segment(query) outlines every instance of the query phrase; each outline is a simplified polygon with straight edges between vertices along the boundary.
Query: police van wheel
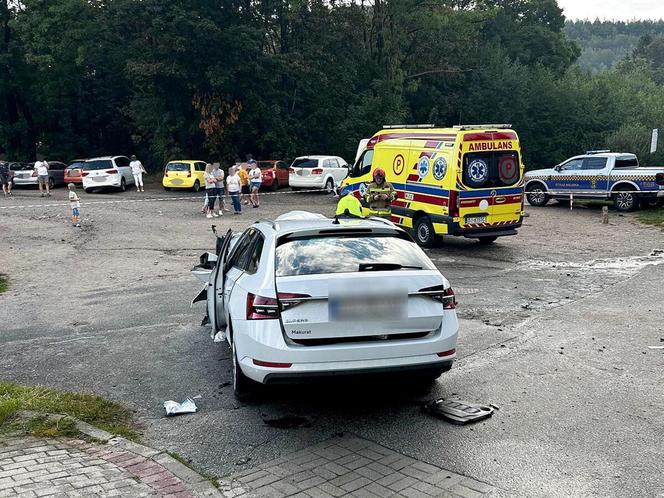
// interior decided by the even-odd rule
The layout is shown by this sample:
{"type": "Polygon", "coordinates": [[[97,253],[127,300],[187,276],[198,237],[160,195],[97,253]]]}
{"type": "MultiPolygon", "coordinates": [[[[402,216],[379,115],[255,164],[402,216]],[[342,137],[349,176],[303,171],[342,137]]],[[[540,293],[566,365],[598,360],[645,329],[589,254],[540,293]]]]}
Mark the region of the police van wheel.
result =
{"type": "Polygon", "coordinates": [[[436,240],[436,235],[432,224],[428,216],[423,216],[418,218],[415,224],[414,228],[415,234],[415,238],[417,242],[420,246],[427,247],[431,247],[435,244],[436,240]]]}
{"type": "Polygon", "coordinates": [[[618,191],[613,194],[613,201],[615,209],[622,212],[627,212],[632,211],[637,208],[639,203],[637,195],[631,192],[627,191],[618,191]]]}
{"type": "Polygon", "coordinates": [[[536,207],[541,207],[546,205],[549,201],[550,197],[547,195],[542,187],[538,185],[528,188],[526,196],[529,205],[536,207]]]}

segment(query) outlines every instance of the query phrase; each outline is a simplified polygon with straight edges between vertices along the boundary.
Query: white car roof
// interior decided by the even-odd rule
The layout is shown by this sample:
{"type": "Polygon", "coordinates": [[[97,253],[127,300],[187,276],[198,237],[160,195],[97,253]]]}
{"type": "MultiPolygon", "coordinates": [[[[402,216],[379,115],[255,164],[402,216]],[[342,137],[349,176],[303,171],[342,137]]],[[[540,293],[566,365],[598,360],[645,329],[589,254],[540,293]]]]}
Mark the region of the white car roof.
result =
{"type": "Polygon", "coordinates": [[[90,158],[83,161],[87,161],[102,160],[107,160],[114,159],[120,157],[128,157],[126,156],[119,155],[115,155],[113,156],[104,156],[92,158],[90,158]]]}
{"type": "Polygon", "coordinates": [[[296,160],[299,159],[322,159],[333,158],[337,158],[340,156],[320,155],[310,155],[306,156],[301,156],[296,158],[296,160]]]}
{"type": "Polygon", "coordinates": [[[347,218],[341,217],[338,223],[334,218],[328,218],[321,214],[302,211],[291,211],[280,216],[274,220],[260,220],[255,223],[262,225],[267,225],[277,236],[284,233],[303,232],[309,232],[327,229],[342,230],[364,229],[368,228],[383,232],[387,231],[400,232],[404,231],[388,220],[377,218],[347,218]]]}
{"type": "Polygon", "coordinates": [[[588,157],[636,157],[636,155],[631,153],[606,152],[608,153],[581,154],[583,155],[575,156],[569,159],[585,158],[588,157]]]}

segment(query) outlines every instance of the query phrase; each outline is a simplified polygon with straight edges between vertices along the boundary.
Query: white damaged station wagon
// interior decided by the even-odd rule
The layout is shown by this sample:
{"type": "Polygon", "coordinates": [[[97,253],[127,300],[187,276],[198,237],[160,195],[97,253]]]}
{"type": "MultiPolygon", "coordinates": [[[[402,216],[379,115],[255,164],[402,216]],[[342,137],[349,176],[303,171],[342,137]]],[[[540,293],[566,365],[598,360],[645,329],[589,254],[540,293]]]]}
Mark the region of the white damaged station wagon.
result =
{"type": "Polygon", "coordinates": [[[318,376],[411,371],[431,380],[450,369],[455,358],[458,332],[455,295],[450,285],[423,251],[405,231],[386,220],[349,218],[331,219],[317,214],[293,211],[276,219],[256,222],[239,235],[228,232],[217,241],[217,254],[205,253],[193,271],[206,285],[193,302],[206,300],[212,338],[225,337],[232,351],[234,393],[240,398],[251,389],[253,383],[265,384],[303,381],[318,376]]]}

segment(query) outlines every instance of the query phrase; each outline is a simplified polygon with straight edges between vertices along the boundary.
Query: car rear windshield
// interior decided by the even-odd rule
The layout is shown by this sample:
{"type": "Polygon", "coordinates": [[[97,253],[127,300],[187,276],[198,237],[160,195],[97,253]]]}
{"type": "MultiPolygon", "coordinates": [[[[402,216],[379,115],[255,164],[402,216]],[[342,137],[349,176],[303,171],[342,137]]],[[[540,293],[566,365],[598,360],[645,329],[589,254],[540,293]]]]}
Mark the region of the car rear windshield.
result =
{"type": "Polygon", "coordinates": [[[190,164],[186,163],[175,162],[171,163],[168,163],[166,167],[167,172],[168,171],[189,171],[191,167],[190,164]]]}
{"type": "Polygon", "coordinates": [[[465,185],[472,188],[481,188],[508,187],[517,184],[521,179],[521,173],[518,153],[509,151],[510,152],[501,152],[469,153],[464,156],[462,180],[465,185]]]}
{"type": "Polygon", "coordinates": [[[318,160],[316,159],[311,159],[306,158],[302,159],[297,159],[293,162],[292,167],[295,168],[314,168],[318,166],[318,160]]]}
{"type": "Polygon", "coordinates": [[[70,164],[69,164],[68,168],[71,169],[80,169],[84,167],[86,163],[82,162],[74,162],[70,164]]]}
{"type": "Polygon", "coordinates": [[[360,271],[360,265],[394,265],[396,270],[398,266],[408,269],[419,269],[432,270],[436,268],[418,245],[411,241],[393,236],[329,236],[286,241],[276,248],[276,276],[284,277],[288,276],[356,272],[360,271]]]}
{"type": "Polygon", "coordinates": [[[113,168],[113,162],[110,160],[91,160],[93,161],[88,161],[83,164],[82,169],[85,170],[98,170],[109,169],[113,168]]]}

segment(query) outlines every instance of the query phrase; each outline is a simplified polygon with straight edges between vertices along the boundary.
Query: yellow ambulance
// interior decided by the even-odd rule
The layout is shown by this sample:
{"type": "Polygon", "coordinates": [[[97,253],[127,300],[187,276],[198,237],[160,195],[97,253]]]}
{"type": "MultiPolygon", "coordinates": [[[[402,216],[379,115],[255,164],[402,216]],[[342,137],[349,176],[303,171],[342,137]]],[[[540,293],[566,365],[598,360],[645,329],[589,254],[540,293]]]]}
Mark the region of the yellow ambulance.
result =
{"type": "Polygon", "coordinates": [[[363,214],[370,214],[364,197],[374,169],[381,168],[386,172],[386,178],[397,191],[397,199],[392,204],[391,220],[397,224],[413,230],[416,241],[423,246],[432,246],[440,235],[453,235],[477,239],[482,243],[492,243],[500,236],[515,235],[522,222],[524,193],[523,166],[518,135],[509,125],[472,125],[449,128],[436,128],[431,125],[387,126],[371,137],[341,185],[343,193],[351,193],[363,201],[363,214]]]}

